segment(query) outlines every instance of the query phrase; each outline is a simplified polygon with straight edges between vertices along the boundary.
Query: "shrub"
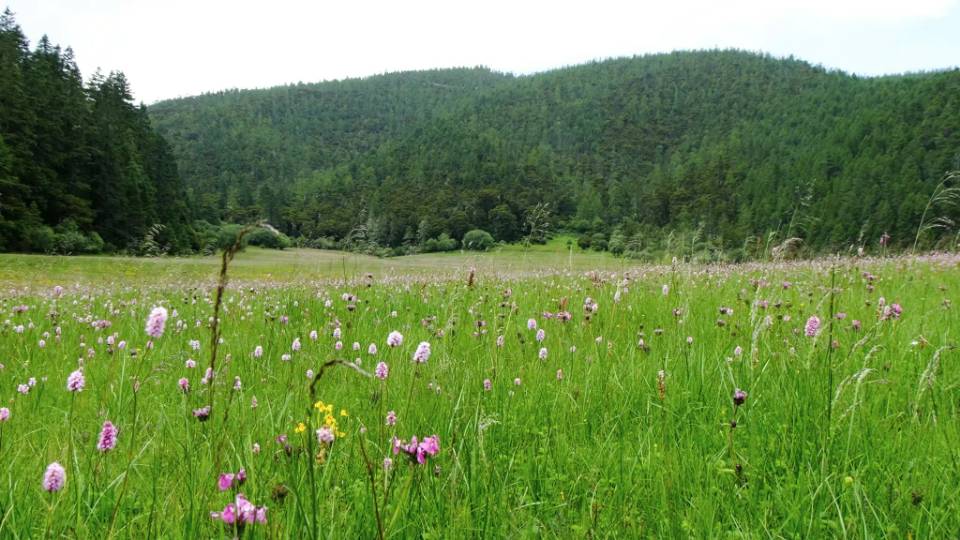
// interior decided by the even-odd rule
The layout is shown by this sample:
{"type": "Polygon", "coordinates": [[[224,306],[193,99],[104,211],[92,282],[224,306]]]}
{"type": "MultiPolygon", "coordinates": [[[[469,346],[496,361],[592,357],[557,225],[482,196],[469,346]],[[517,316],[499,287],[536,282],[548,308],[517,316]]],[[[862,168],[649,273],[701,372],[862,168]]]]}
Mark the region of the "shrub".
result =
{"type": "Polygon", "coordinates": [[[466,249],[482,251],[486,251],[495,244],[495,241],[491,234],[481,229],[474,229],[469,231],[464,235],[462,243],[463,247],[466,249]]]}
{"type": "Polygon", "coordinates": [[[452,251],[457,249],[458,244],[457,240],[452,238],[446,233],[442,233],[438,238],[427,240],[424,246],[424,252],[439,252],[452,251]]]}

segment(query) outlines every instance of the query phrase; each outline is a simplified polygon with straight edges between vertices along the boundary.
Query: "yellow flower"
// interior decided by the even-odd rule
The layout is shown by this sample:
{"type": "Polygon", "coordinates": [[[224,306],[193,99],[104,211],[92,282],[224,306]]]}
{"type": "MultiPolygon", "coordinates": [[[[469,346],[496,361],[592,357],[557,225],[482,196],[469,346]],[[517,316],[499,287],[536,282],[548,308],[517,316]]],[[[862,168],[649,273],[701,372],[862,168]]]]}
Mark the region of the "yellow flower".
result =
{"type": "Polygon", "coordinates": [[[299,422],[295,429],[296,434],[297,433],[302,433],[306,430],[306,426],[303,422],[299,422]]]}
{"type": "Polygon", "coordinates": [[[345,410],[347,409],[341,409],[340,412],[340,416],[343,417],[347,417],[349,416],[347,411],[345,410]]]}

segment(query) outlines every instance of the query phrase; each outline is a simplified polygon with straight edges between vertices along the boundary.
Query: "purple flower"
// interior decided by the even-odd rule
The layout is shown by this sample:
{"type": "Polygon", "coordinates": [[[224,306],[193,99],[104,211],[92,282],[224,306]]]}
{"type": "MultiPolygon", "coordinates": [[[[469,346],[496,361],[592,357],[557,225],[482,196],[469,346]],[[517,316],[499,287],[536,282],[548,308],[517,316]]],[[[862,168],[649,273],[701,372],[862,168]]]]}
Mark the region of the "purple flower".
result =
{"type": "Polygon", "coordinates": [[[117,443],[117,438],[118,430],[108,419],[103,425],[98,439],[97,448],[100,452],[107,452],[114,449],[117,443]]]}
{"type": "Polygon", "coordinates": [[[257,346],[256,346],[253,353],[253,357],[256,358],[261,358],[263,355],[263,347],[259,345],[257,346]]]}
{"type": "Polygon", "coordinates": [[[73,392],[78,392],[82,391],[85,385],[85,379],[81,369],[77,369],[70,374],[67,381],[66,387],[68,391],[73,392]]]}
{"type": "Polygon", "coordinates": [[[733,401],[735,406],[739,406],[743,404],[746,400],[748,396],[746,392],[738,388],[733,392],[733,401]]]}
{"type": "Polygon", "coordinates": [[[178,384],[179,388],[185,393],[189,392],[190,388],[190,384],[188,379],[184,377],[183,377],[179,379],[178,384]]]}
{"type": "Polygon", "coordinates": [[[162,307],[154,307],[149,316],[148,319],[145,330],[147,334],[153,338],[160,338],[164,332],[165,324],[168,317],[168,313],[166,309],[162,307]]]}
{"type": "Polygon", "coordinates": [[[319,443],[326,444],[332,444],[335,439],[335,435],[332,429],[328,426],[323,426],[316,430],[316,435],[319,443]]]}
{"type": "Polygon", "coordinates": [[[426,463],[427,457],[435,456],[440,450],[439,443],[439,439],[437,435],[426,437],[419,443],[416,436],[411,437],[410,442],[406,443],[394,437],[393,440],[393,453],[396,455],[402,451],[406,454],[413,460],[420,464],[426,463]]]}
{"type": "Polygon", "coordinates": [[[806,323],[805,328],[805,335],[808,337],[814,337],[819,334],[821,322],[819,318],[815,315],[809,318],[806,323]]]}
{"type": "Polygon", "coordinates": [[[851,326],[853,330],[858,331],[861,329],[862,325],[861,321],[856,319],[852,321],[851,326]]]}
{"type": "Polygon", "coordinates": [[[392,426],[396,424],[397,418],[395,411],[391,410],[386,414],[385,425],[390,426],[392,426]]]}
{"type": "Polygon", "coordinates": [[[372,356],[376,355],[378,351],[377,346],[373,343],[371,343],[368,348],[368,354],[372,356]]]}
{"type": "Polygon", "coordinates": [[[301,343],[299,338],[295,338],[293,342],[291,347],[294,352],[300,351],[301,349],[301,343]]]}
{"type": "Polygon", "coordinates": [[[218,520],[229,526],[240,528],[244,525],[257,523],[264,524],[267,522],[267,508],[256,506],[245,498],[243,494],[238,493],[234,502],[227,504],[221,512],[210,512],[211,519],[218,520]]]}
{"type": "Polygon", "coordinates": [[[537,328],[537,321],[532,318],[527,321],[527,326],[528,330],[533,330],[537,328]]]}
{"type": "Polygon", "coordinates": [[[413,361],[417,363],[426,363],[431,355],[431,347],[428,342],[424,341],[425,342],[420,342],[413,356],[413,361]]]}
{"type": "Polygon", "coordinates": [[[208,420],[211,410],[211,406],[205,406],[198,409],[193,409],[193,414],[199,421],[204,422],[208,420]]]}
{"type": "Polygon", "coordinates": [[[232,488],[238,487],[245,482],[246,478],[245,469],[241,468],[236,474],[232,473],[221,473],[218,478],[218,489],[221,491],[226,491],[232,488]]]}
{"type": "Polygon", "coordinates": [[[57,462],[52,462],[47,466],[43,479],[43,489],[46,491],[51,493],[60,491],[64,487],[66,480],[66,473],[64,467],[57,462]]]}
{"type": "Polygon", "coordinates": [[[490,391],[492,388],[492,384],[491,380],[488,378],[483,381],[483,386],[485,391],[490,391]]]}
{"type": "Polygon", "coordinates": [[[388,334],[387,341],[388,346],[392,347],[396,347],[400,346],[403,342],[403,335],[396,331],[393,331],[388,334]]]}
{"type": "Polygon", "coordinates": [[[546,347],[542,347],[538,352],[538,356],[540,360],[546,360],[548,356],[548,351],[546,347]]]}
{"type": "Polygon", "coordinates": [[[536,337],[536,341],[539,342],[543,342],[545,339],[545,332],[542,328],[537,331],[536,337]]]}
{"type": "Polygon", "coordinates": [[[387,363],[382,361],[377,364],[375,371],[375,375],[378,379],[382,380],[386,380],[388,376],[389,372],[389,368],[387,363]]]}
{"type": "Polygon", "coordinates": [[[9,419],[11,414],[9,408],[3,407],[1,408],[0,409],[0,422],[7,422],[9,419]]]}

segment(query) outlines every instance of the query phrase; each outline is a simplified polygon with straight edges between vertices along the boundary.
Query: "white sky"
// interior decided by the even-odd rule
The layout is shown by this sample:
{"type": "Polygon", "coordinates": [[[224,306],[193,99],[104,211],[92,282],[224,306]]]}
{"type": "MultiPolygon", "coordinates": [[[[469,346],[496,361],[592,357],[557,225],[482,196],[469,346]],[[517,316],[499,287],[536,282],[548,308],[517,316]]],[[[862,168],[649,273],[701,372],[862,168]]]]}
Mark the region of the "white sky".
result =
{"type": "Polygon", "coordinates": [[[55,43],[73,47],[85,78],[97,68],[125,71],[137,99],[147,102],[229,88],[247,88],[371,75],[390,71],[482,65],[501,71],[528,73],[610,57],[685,49],[732,47],[789,55],[829,67],[867,75],[945,68],[960,64],[960,0],[659,0],[652,2],[487,0],[479,3],[450,0],[334,1],[242,0],[6,0],[33,45],[45,33],[55,43]]]}

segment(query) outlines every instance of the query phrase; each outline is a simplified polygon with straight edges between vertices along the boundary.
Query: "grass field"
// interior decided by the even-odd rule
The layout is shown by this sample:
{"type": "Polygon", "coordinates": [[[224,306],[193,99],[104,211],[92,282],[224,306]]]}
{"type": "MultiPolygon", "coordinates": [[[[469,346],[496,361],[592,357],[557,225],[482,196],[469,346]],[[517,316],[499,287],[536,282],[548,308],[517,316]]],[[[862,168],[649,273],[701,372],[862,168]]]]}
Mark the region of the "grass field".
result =
{"type": "MultiPolygon", "coordinates": [[[[308,249],[266,250],[252,247],[239,254],[231,268],[231,276],[240,281],[258,280],[283,284],[348,278],[347,280],[362,278],[369,272],[378,277],[425,277],[458,275],[472,268],[491,276],[514,276],[549,271],[617,270],[630,266],[630,262],[599,252],[584,252],[574,246],[572,254],[561,237],[547,245],[526,248],[512,245],[497,248],[487,253],[458,252],[429,254],[392,258],[381,258],[345,252],[308,249]]],[[[49,286],[77,281],[86,282],[97,280],[113,283],[137,283],[146,278],[158,282],[209,281],[216,279],[220,264],[220,256],[142,258],[106,256],[57,256],[0,254],[0,282],[16,286],[25,284],[49,286]]]]}
{"type": "Polygon", "coordinates": [[[249,250],[236,257],[218,321],[222,343],[213,339],[217,259],[0,256],[0,408],[0,538],[73,537],[132,538],[328,538],[611,537],[945,538],[960,535],[960,370],[956,369],[958,260],[955,256],[719,266],[637,267],[605,255],[511,248],[483,255],[451,254],[379,259],[330,252],[249,250]],[[161,334],[152,310],[162,305],[168,314],[161,334]],[[107,420],[118,429],[115,440],[102,429],[107,420]]]}

